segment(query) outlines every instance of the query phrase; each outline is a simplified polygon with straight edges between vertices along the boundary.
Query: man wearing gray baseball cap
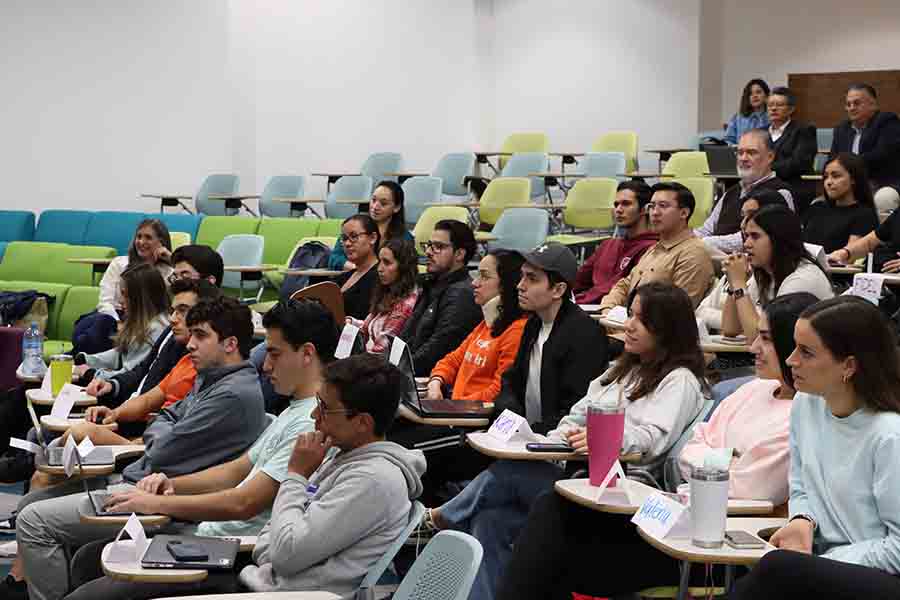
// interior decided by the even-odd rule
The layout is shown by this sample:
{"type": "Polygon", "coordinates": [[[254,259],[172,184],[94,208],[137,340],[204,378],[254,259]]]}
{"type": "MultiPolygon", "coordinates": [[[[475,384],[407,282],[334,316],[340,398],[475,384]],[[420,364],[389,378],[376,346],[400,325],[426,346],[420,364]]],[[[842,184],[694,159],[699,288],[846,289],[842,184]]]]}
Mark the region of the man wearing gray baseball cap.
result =
{"type": "Polygon", "coordinates": [[[536,432],[544,433],[555,425],[586,392],[590,382],[601,375],[607,368],[607,340],[604,328],[573,302],[571,289],[577,270],[577,262],[571,251],[560,243],[549,242],[521,255],[525,261],[518,287],[518,299],[522,308],[532,314],[525,326],[515,361],[503,376],[501,390],[495,401],[496,415],[507,408],[525,417],[536,432]]]}

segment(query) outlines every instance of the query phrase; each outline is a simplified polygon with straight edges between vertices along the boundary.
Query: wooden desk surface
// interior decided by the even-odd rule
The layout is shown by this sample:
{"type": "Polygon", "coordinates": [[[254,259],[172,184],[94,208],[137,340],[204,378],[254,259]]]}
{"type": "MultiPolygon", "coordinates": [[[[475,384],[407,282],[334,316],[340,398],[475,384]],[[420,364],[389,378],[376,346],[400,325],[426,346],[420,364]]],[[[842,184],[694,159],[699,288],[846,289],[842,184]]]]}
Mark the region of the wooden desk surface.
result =
{"type": "Polygon", "coordinates": [[[321,204],[327,202],[323,199],[302,198],[280,197],[276,197],[272,200],[280,203],[293,204],[297,204],[302,203],[313,204],[317,203],[321,204]]]}
{"type": "Polygon", "coordinates": [[[732,179],[736,180],[740,179],[739,175],[735,172],[731,173],[717,172],[709,172],[707,173],[703,173],[704,176],[717,179],[732,179]]]}
{"type": "Polygon", "coordinates": [[[478,418],[468,419],[440,418],[425,418],[421,417],[408,407],[401,403],[398,409],[398,415],[414,423],[427,425],[456,427],[469,428],[483,428],[487,426],[490,421],[486,418],[482,419],[478,418]]]}
{"type": "Polygon", "coordinates": [[[812,181],[819,181],[823,180],[823,176],[818,174],[807,174],[805,175],[801,175],[801,179],[803,180],[812,181]]]}
{"type": "Polygon", "coordinates": [[[346,205],[351,205],[368,204],[370,199],[338,199],[334,202],[337,204],[346,205]]]}
{"type": "Polygon", "coordinates": [[[585,155],[585,152],[550,152],[548,156],[563,157],[580,157],[585,155]]]}
{"type": "Polygon", "coordinates": [[[111,263],[114,259],[113,257],[109,258],[67,258],[65,262],[79,264],[102,265],[107,265],[111,263]]]}
{"type": "Polygon", "coordinates": [[[472,152],[477,157],[484,157],[505,156],[512,156],[513,153],[509,152],[489,151],[491,152],[472,152]]]}
{"type": "Polygon", "coordinates": [[[318,172],[310,174],[313,176],[334,177],[353,176],[361,176],[361,172],[318,172]]]}
{"type": "Polygon", "coordinates": [[[827,270],[829,273],[838,274],[853,274],[865,272],[864,271],[863,267],[854,265],[828,265],[827,270]]]}
{"type": "MultiPolygon", "coordinates": [[[[159,583],[179,583],[204,581],[207,577],[207,571],[198,569],[146,569],[141,566],[139,559],[133,562],[108,562],[107,557],[112,546],[110,542],[103,549],[101,556],[101,564],[104,573],[112,579],[122,581],[144,583],[154,582],[159,583]]],[[[132,540],[124,540],[125,544],[133,544],[132,540]]]]}
{"type": "Polygon", "coordinates": [[[143,193],[139,195],[146,198],[167,199],[169,198],[183,200],[188,200],[193,199],[193,195],[177,194],[170,194],[148,193],[143,193]]]}
{"type": "Polygon", "coordinates": [[[480,208],[480,202],[474,201],[465,201],[463,202],[452,201],[448,202],[438,202],[424,203],[423,206],[430,207],[453,207],[476,208],[480,208]]]}
{"type": "MultiPolygon", "coordinates": [[[[574,452],[531,452],[526,449],[526,442],[511,442],[515,449],[504,448],[485,432],[475,432],[467,434],[467,442],[472,448],[485,455],[503,459],[528,460],[587,460],[587,455],[574,452]]],[[[643,456],[639,453],[620,454],[620,461],[627,464],[638,463],[643,456]]]]}
{"type": "Polygon", "coordinates": [[[321,268],[315,269],[284,269],[280,271],[286,275],[293,276],[305,276],[328,277],[335,277],[344,273],[344,271],[333,270],[321,268]]]}
{"type": "MultiPolygon", "coordinates": [[[[91,525],[97,525],[123,528],[130,516],[99,516],[83,512],[79,512],[79,518],[81,523],[91,525]]],[[[169,524],[172,519],[166,515],[136,515],[139,520],[144,527],[161,527],[169,524]]],[[[92,506],[90,510],[94,510],[92,506]]]]}
{"type": "MultiPolygon", "coordinates": [[[[145,445],[130,444],[128,445],[120,445],[104,446],[112,449],[114,461],[135,456],[139,456],[143,454],[145,450],[145,445]]],[[[112,474],[115,470],[115,463],[101,465],[84,465],[84,474],[89,476],[112,474]]],[[[65,471],[63,466],[51,466],[45,463],[39,463],[36,460],[36,468],[41,472],[54,475],[65,475],[65,471]]],[[[78,468],[76,468],[76,473],[78,472],[78,468]]]]}
{"type": "MultiPolygon", "coordinates": [[[[766,543],[763,549],[735,549],[725,544],[719,548],[701,548],[694,545],[691,541],[690,537],[668,538],[661,539],[651,536],[638,527],[638,534],[652,546],[672,557],[682,561],[716,564],[735,565],[752,565],[759,561],[762,556],[775,549],[771,544],[766,543]]],[[[783,518],[775,518],[729,517],[726,523],[726,530],[743,530],[759,538],[759,532],[774,527],[781,527],[788,521],[783,518]]]]}
{"type": "Polygon", "coordinates": [[[487,242],[499,240],[498,236],[497,236],[489,232],[481,231],[475,231],[474,235],[476,242],[487,242]]]}
{"type": "Polygon", "coordinates": [[[248,273],[259,272],[268,272],[277,270],[279,267],[268,265],[257,265],[253,266],[224,266],[224,270],[228,272],[248,273]]]}
{"type": "Polygon", "coordinates": [[[384,176],[395,177],[403,177],[410,178],[408,177],[426,176],[430,176],[430,173],[424,172],[414,172],[398,171],[396,172],[387,172],[383,173],[384,176]]]}
{"type": "Polygon", "coordinates": [[[675,177],[675,175],[668,174],[664,174],[659,172],[648,172],[634,171],[636,172],[620,173],[617,174],[618,177],[639,178],[654,178],[675,177]]]}
{"type": "Polygon", "coordinates": [[[644,152],[656,154],[673,154],[679,152],[696,151],[692,148],[673,148],[669,149],[646,149],[642,151],[644,152]]]}
{"type": "MultiPolygon", "coordinates": [[[[26,390],[26,396],[35,406],[53,406],[55,399],[38,388],[26,390]]],[[[79,407],[92,406],[97,404],[96,398],[88,395],[83,391],[73,405],[79,407]]]]}
{"type": "Polygon", "coordinates": [[[707,342],[701,342],[701,349],[707,353],[750,353],[750,348],[746,342],[740,344],[734,343],[722,342],[723,336],[719,335],[710,335],[711,341],[707,342]]]}
{"type": "Polygon", "coordinates": [[[588,175],[581,173],[545,172],[533,172],[528,174],[529,176],[536,177],[540,177],[569,178],[586,178],[588,175]]]}
{"type": "MultiPolygon", "coordinates": [[[[40,416],[40,423],[43,429],[55,432],[64,432],[75,425],[81,424],[86,421],[82,418],[74,418],[62,419],[48,414],[40,416]]],[[[103,427],[115,431],[118,427],[117,423],[109,424],[97,424],[98,427],[103,427]]]]}
{"type": "Polygon", "coordinates": [[[245,194],[225,195],[221,195],[217,194],[215,195],[208,195],[207,198],[213,200],[235,200],[258,199],[261,197],[259,194],[245,194]]]}
{"type": "MultiPolygon", "coordinates": [[[[567,206],[563,203],[513,203],[504,205],[504,208],[535,208],[547,210],[561,210],[567,206]]],[[[608,212],[609,208],[597,207],[584,207],[579,209],[579,211],[597,210],[598,211],[603,210],[608,212]]]]}

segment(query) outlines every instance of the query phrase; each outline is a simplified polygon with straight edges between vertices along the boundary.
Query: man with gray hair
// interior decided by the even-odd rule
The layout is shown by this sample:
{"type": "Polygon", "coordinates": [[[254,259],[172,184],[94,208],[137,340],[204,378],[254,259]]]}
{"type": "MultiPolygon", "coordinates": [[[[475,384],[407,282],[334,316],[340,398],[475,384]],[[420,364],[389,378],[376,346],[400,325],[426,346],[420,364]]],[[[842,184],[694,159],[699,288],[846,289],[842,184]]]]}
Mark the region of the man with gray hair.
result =
{"type": "Polygon", "coordinates": [[[740,182],[726,191],[715,205],[711,213],[701,227],[695,230],[695,235],[703,239],[712,252],[729,254],[741,250],[743,243],[741,232],[741,206],[744,200],[758,190],[771,189],[779,192],[792,210],[796,210],[792,190],[789,185],[777,177],[772,167],[775,156],[774,147],[767,129],[755,129],[746,132],[741,136],[737,148],[737,169],[740,182]]]}

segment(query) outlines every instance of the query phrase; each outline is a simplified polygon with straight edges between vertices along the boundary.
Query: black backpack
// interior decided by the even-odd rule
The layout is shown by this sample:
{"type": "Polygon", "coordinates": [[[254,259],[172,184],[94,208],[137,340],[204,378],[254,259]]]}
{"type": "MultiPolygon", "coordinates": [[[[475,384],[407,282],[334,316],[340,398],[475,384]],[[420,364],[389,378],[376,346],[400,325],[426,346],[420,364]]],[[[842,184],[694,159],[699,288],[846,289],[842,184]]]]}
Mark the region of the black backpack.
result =
{"type": "MultiPolygon", "coordinates": [[[[289,269],[313,269],[326,268],[331,250],[324,244],[318,241],[310,241],[297,248],[290,261],[289,269]]],[[[287,299],[295,292],[309,285],[309,276],[287,275],[283,281],[280,292],[281,298],[287,299]]]]}

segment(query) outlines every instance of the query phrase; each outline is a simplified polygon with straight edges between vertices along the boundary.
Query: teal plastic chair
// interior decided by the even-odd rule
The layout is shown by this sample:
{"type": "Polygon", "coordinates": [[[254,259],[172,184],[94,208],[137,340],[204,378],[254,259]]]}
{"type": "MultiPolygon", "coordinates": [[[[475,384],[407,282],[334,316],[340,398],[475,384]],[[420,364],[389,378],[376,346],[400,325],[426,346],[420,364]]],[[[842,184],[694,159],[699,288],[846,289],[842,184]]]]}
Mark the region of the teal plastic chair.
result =
{"type": "Polygon", "coordinates": [[[394,594],[394,600],[467,600],[483,556],[483,550],[479,541],[470,535],[458,531],[444,530],[438,533],[427,545],[422,553],[416,560],[394,594]]]}
{"type": "Polygon", "coordinates": [[[626,160],[624,152],[587,152],[580,161],[578,172],[590,178],[611,178],[623,180],[619,175],[626,172],[626,160]]]}
{"type": "Polygon", "coordinates": [[[468,196],[469,191],[464,182],[465,177],[473,175],[475,166],[475,156],[471,153],[450,153],[444,155],[438,162],[432,174],[442,180],[442,193],[445,195],[464,198],[468,196]]]}
{"type": "MultiPolygon", "coordinates": [[[[817,145],[818,149],[827,150],[831,149],[833,141],[833,128],[816,128],[817,140],[817,145]]],[[[821,174],[824,170],[825,165],[828,159],[828,155],[824,154],[817,154],[814,161],[814,172],[821,174]]]]}
{"type": "Polygon", "coordinates": [[[32,241],[34,237],[36,219],[34,213],[30,211],[14,210],[0,210],[0,241],[32,241]]]}
{"type": "MultiPolygon", "coordinates": [[[[262,265],[264,250],[264,239],[261,235],[242,234],[226,235],[216,249],[221,257],[225,266],[258,266],[262,265]]],[[[247,291],[259,294],[262,289],[261,280],[242,280],[241,273],[224,271],[222,288],[233,291],[239,290],[240,299],[244,300],[243,293],[247,291]]]]}
{"type": "MultiPolygon", "coordinates": [[[[386,180],[397,181],[399,177],[393,176],[386,176],[385,173],[396,172],[402,171],[403,165],[403,159],[401,153],[388,152],[372,153],[362,165],[360,173],[371,178],[373,184],[377,184],[381,181],[386,180]]],[[[370,194],[372,190],[370,189],[366,195],[370,194]]]]}
{"type": "Polygon", "coordinates": [[[359,204],[368,204],[373,188],[373,177],[363,176],[344,176],[337,181],[326,198],[325,209],[326,217],[331,218],[344,219],[358,212],[358,207],[353,204],[342,204],[336,201],[341,200],[357,200],[359,204]]]}
{"type": "Polygon", "coordinates": [[[402,186],[404,193],[404,209],[406,225],[414,226],[429,203],[440,203],[442,195],[442,180],[435,176],[414,176],[405,181],[402,186]]]}
{"type": "Polygon", "coordinates": [[[271,177],[266,184],[259,199],[259,208],[261,216],[276,217],[292,217],[291,204],[275,201],[274,198],[303,198],[305,191],[305,182],[303,176],[289,176],[283,175],[271,177]]]}
{"type": "Polygon", "coordinates": [[[139,223],[147,218],[146,213],[118,211],[96,211],[89,222],[84,235],[83,244],[94,246],[107,246],[115,248],[118,255],[127,255],[139,223]]]}
{"type": "Polygon", "coordinates": [[[78,210],[44,210],[40,215],[34,237],[34,241],[41,242],[51,242],[78,245],[84,244],[84,237],[90,222],[93,217],[93,212],[78,210]]]}
{"type": "Polygon", "coordinates": [[[537,208],[507,208],[501,213],[490,234],[497,236],[497,240],[488,243],[488,250],[500,249],[515,250],[521,252],[527,252],[544,243],[549,232],[549,215],[546,210],[537,208]]]}
{"type": "MultiPolygon", "coordinates": [[[[549,161],[547,153],[529,152],[513,154],[506,163],[499,176],[500,177],[529,177],[529,173],[540,172],[545,172],[549,170],[549,161]]],[[[531,199],[542,197],[546,194],[544,179],[543,177],[530,177],[531,181],[531,199]]]]}
{"type": "Polygon", "coordinates": [[[236,195],[239,187],[239,176],[232,174],[214,174],[208,176],[201,185],[194,197],[194,204],[196,212],[211,216],[232,216],[237,214],[240,209],[232,208],[226,208],[224,200],[208,200],[210,195],[236,195]]]}

